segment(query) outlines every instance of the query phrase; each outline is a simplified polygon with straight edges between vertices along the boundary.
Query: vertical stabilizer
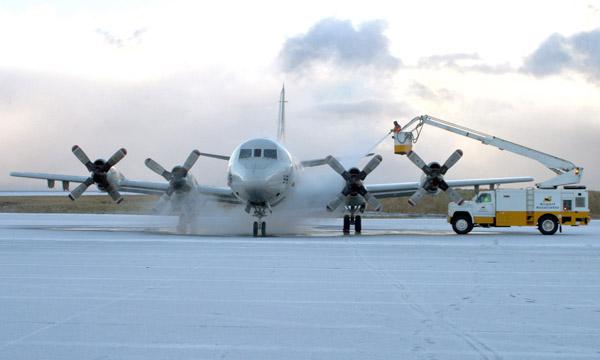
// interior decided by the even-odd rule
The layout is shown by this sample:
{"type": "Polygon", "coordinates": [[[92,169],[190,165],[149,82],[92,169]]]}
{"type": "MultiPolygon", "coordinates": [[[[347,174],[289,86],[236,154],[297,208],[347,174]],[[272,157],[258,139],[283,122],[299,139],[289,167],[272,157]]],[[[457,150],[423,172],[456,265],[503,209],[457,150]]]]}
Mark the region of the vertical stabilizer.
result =
{"type": "Polygon", "coordinates": [[[285,89],[283,84],[280,96],[279,116],[278,123],[277,139],[280,143],[285,141],[285,102],[286,104],[285,95],[285,89]]]}

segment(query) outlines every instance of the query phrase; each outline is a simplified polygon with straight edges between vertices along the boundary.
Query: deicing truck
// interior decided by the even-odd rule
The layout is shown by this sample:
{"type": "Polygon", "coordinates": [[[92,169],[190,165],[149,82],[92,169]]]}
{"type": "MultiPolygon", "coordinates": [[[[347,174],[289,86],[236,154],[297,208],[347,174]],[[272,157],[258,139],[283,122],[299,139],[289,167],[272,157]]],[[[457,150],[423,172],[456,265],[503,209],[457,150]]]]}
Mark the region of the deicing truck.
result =
{"type": "Polygon", "coordinates": [[[468,234],[475,226],[484,227],[536,226],[543,235],[552,235],[564,225],[574,226],[587,225],[590,221],[588,202],[588,193],[584,186],[566,186],[560,189],[539,189],[535,188],[519,189],[501,189],[481,191],[470,201],[465,201],[460,205],[453,202],[448,205],[448,222],[452,224],[453,230],[459,234],[468,234]]]}
{"type": "MultiPolygon", "coordinates": [[[[426,170],[418,160],[419,158],[411,148],[418,139],[425,124],[479,141],[483,144],[493,146],[537,161],[553,172],[555,176],[539,183],[535,187],[523,189],[499,189],[491,185],[489,190],[481,191],[476,187],[476,196],[470,201],[463,201],[459,194],[455,193],[448,207],[448,219],[456,233],[467,234],[475,227],[537,226],[541,234],[552,235],[564,225],[574,226],[587,225],[590,221],[588,194],[585,186],[579,186],[584,170],[572,162],[507,140],[427,115],[423,115],[413,119],[402,128],[395,122],[395,146],[394,150],[396,154],[406,155],[412,162],[426,170]]],[[[440,174],[438,182],[444,181],[440,174]]]]}

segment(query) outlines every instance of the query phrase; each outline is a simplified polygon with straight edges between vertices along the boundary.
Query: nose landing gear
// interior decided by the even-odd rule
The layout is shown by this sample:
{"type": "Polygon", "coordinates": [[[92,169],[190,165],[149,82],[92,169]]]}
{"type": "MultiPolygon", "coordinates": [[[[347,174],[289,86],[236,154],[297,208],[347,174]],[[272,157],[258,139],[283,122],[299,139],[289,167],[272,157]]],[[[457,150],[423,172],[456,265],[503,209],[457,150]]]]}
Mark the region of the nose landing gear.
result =
{"type": "Polygon", "coordinates": [[[246,207],[246,212],[249,213],[253,208],[253,215],[258,220],[253,222],[253,236],[256,237],[260,236],[265,237],[266,235],[266,222],[262,220],[267,214],[267,210],[270,214],[272,212],[269,203],[263,204],[254,204],[248,203],[246,207]]]}
{"type": "Polygon", "coordinates": [[[253,235],[254,237],[258,237],[260,232],[260,236],[265,237],[266,235],[266,222],[262,221],[255,221],[253,224],[253,235]]]}
{"type": "Polygon", "coordinates": [[[343,219],[343,231],[344,235],[348,235],[350,233],[350,229],[351,225],[354,225],[355,234],[360,234],[362,230],[362,217],[359,215],[350,214],[352,215],[345,215],[343,219]]]}

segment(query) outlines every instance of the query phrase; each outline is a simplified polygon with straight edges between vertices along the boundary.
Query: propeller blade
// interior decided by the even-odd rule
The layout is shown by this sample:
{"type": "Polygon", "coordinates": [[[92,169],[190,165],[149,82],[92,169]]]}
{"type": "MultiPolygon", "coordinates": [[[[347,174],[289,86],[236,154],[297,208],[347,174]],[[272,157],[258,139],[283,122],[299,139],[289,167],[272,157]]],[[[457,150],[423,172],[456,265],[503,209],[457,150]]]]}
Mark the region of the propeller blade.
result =
{"type": "Polygon", "coordinates": [[[449,188],[449,186],[441,176],[438,179],[438,183],[437,187],[443,191],[447,191],[449,188]]]}
{"type": "Polygon", "coordinates": [[[381,211],[383,208],[382,204],[371,194],[370,193],[366,193],[365,198],[367,202],[371,207],[374,211],[381,211]]]}
{"type": "Polygon", "coordinates": [[[463,154],[462,150],[458,149],[457,148],[450,156],[446,161],[442,167],[441,172],[443,174],[444,174],[453,166],[460,160],[463,155],[463,154]]]}
{"type": "Polygon", "coordinates": [[[464,200],[460,194],[454,189],[449,187],[446,191],[452,201],[459,205],[461,205],[464,201],[464,200]]]}
{"type": "Polygon", "coordinates": [[[81,163],[85,165],[87,169],[91,172],[94,169],[93,164],[85,153],[78,145],[73,145],[72,150],[73,154],[79,159],[81,163]]]}
{"type": "Polygon", "coordinates": [[[411,162],[412,162],[418,167],[423,170],[424,173],[428,175],[431,173],[431,169],[429,167],[422,159],[422,158],[413,151],[410,151],[407,155],[407,156],[411,162]]]}
{"type": "Polygon", "coordinates": [[[425,190],[423,188],[419,188],[416,192],[412,194],[410,198],[408,199],[408,203],[412,206],[416,206],[425,194],[425,190]]]}
{"type": "Polygon", "coordinates": [[[344,202],[346,198],[346,196],[341,193],[337,195],[337,197],[327,204],[327,210],[331,212],[338,208],[342,202],[344,202]]]}
{"type": "Polygon", "coordinates": [[[189,155],[184,164],[183,167],[188,171],[192,168],[198,159],[200,155],[200,152],[197,150],[193,150],[189,155]]]}
{"type": "Polygon", "coordinates": [[[109,158],[104,167],[104,170],[107,171],[121,160],[124,158],[127,153],[126,148],[122,148],[118,150],[109,158]]]}
{"type": "Polygon", "coordinates": [[[70,192],[69,197],[73,201],[79,198],[87,189],[90,186],[94,183],[93,179],[90,177],[70,192]]]}
{"type": "Polygon", "coordinates": [[[361,180],[364,180],[367,175],[371,172],[380,164],[382,160],[382,156],[380,155],[376,155],[369,161],[363,169],[361,175],[361,180]]]}
{"type": "Polygon", "coordinates": [[[168,181],[169,181],[173,178],[172,174],[159,164],[151,158],[147,158],[145,161],[145,165],[154,172],[166,179],[168,181]]]}
{"type": "Polygon", "coordinates": [[[109,190],[108,193],[111,198],[118,204],[119,204],[124,200],[121,195],[117,190],[109,190]]]}
{"type": "Polygon", "coordinates": [[[326,163],[335,171],[339,174],[346,178],[347,171],[346,170],[340,162],[334,157],[330,155],[326,157],[326,163]]]}

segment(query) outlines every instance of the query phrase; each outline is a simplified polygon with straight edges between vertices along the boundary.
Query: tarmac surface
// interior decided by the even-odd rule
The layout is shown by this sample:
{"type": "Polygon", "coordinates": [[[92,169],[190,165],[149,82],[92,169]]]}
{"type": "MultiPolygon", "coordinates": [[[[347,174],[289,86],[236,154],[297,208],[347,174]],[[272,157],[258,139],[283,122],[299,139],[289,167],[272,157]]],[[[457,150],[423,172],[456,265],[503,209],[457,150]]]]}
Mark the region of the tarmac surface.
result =
{"type": "Polygon", "coordinates": [[[174,219],[166,217],[119,215],[78,215],[0,214],[0,359],[444,359],[599,359],[600,351],[600,225],[564,229],[563,233],[544,237],[534,228],[478,229],[468,236],[456,236],[444,219],[365,219],[363,236],[340,236],[338,219],[325,219],[295,235],[258,238],[243,236],[197,236],[172,234],[174,219]]]}

